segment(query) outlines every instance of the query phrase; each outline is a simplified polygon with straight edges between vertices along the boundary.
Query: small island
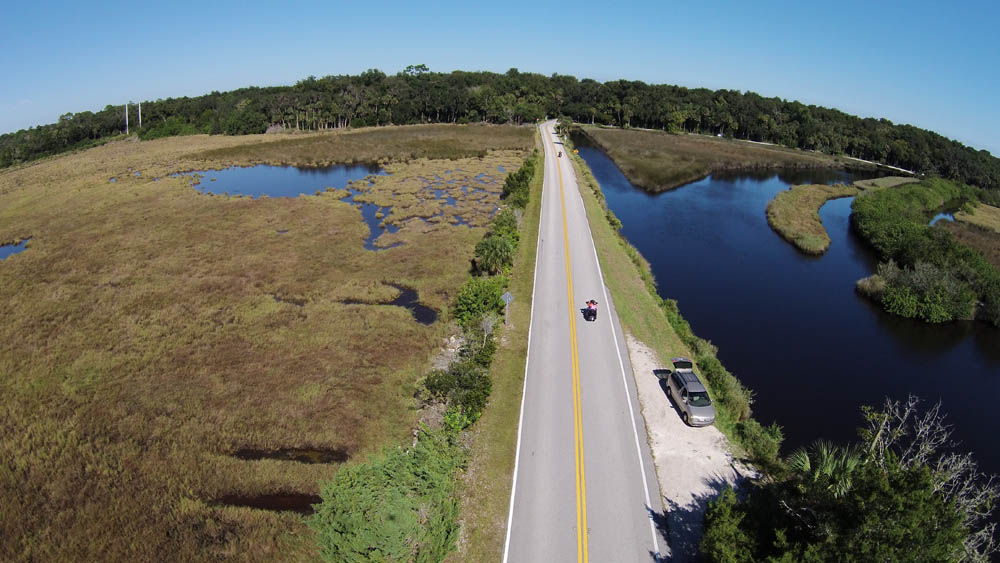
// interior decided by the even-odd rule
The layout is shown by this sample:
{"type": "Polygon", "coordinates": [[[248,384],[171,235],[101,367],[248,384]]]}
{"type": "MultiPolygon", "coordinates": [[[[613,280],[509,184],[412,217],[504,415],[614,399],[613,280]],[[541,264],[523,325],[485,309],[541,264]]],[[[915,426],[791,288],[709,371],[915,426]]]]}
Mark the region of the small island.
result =
{"type": "Polygon", "coordinates": [[[769,226],[783,238],[805,254],[820,255],[827,251],[831,243],[829,236],[819,217],[819,209],[829,200],[857,195],[863,191],[887,188],[918,181],[915,177],[892,177],[856,181],[851,185],[798,185],[776,195],[767,207],[766,213],[769,226]]]}
{"type": "Polygon", "coordinates": [[[766,213],[768,224],[783,238],[804,253],[812,255],[821,255],[830,247],[831,240],[819,216],[819,208],[829,200],[857,195],[859,191],[858,187],[843,185],[813,185],[793,185],[789,190],[779,193],[767,206],[766,213]]]}

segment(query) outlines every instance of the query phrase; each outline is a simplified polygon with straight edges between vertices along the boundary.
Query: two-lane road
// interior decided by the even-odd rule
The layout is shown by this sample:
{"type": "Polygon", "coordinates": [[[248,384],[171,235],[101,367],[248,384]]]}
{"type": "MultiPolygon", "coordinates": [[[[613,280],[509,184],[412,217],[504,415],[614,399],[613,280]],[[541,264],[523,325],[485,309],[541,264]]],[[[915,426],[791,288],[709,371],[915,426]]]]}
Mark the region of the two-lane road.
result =
{"type": "Polygon", "coordinates": [[[563,149],[549,121],[541,127],[545,154],[544,183],[527,366],[504,560],[512,562],[610,561],[650,561],[658,558],[663,541],[652,523],[650,511],[661,513],[660,499],[621,328],[604,284],[581,196],[568,155],[556,156],[563,149]],[[580,311],[587,299],[600,302],[597,322],[585,322],[580,311]]]}

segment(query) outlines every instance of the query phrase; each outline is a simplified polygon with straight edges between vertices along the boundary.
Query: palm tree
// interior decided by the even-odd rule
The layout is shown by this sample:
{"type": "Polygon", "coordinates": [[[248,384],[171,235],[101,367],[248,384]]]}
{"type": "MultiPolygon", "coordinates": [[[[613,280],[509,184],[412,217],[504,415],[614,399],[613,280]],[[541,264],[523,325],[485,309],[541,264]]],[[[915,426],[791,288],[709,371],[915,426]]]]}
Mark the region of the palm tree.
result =
{"type": "Polygon", "coordinates": [[[841,498],[851,489],[853,473],[863,464],[864,459],[856,446],[841,447],[821,440],[814,443],[809,449],[801,448],[793,452],[787,459],[789,466],[796,471],[800,489],[810,489],[819,488],[831,494],[835,498],[841,498]]]}
{"type": "Polygon", "coordinates": [[[506,237],[500,236],[488,236],[476,245],[475,254],[476,267],[480,272],[484,272],[492,275],[502,273],[504,269],[512,264],[514,251],[511,243],[506,237]]]}

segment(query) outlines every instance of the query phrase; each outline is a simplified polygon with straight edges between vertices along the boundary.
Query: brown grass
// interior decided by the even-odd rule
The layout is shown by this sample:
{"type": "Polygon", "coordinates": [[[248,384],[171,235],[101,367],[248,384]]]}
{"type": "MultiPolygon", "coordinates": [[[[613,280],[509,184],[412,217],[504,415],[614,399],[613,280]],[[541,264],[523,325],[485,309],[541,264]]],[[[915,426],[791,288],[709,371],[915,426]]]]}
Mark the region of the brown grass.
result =
{"type": "Polygon", "coordinates": [[[946,229],[952,233],[958,241],[983,253],[986,259],[1000,269],[1000,232],[989,229],[976,225],[956,220],[955,222],[947,221],[939,221],[935,225],[946,229]]]}
{"type": "Polygon", "coordinates": [[[608,154],[632,183],[649,191],[656,192],[667,190],[700,179],[713,172],[727,170],[810,168],[844,168],[846,163],[832,156],[787,149],[782,147],[697,135],[679,135],[656,131],[613,129],[585,126],[581,130],[608,154]]]}
{"type": "MultiPolygon", "coordinates": [[[[241,560],[313,559],[314,542],[300,515],[212,505],[212,500],[226,494],[317,493],[319,480],[330,478],[336,466],[275,460],[243,461],[230,455],[239,448],[332,448],[362,457],[386,444],[405,443],[415,419],[412,385],[449,330],[446,322],[420,326],[405,309],[384,305],[343,305],[342,300],[384,301],[397,295],[387,281],[416,287],[422,302],[444,313],[466,274],[473,248],[483,229],[425,224],[408,216],[410,206],[401,205],[386,217],[403,225],[394,239],[407,245],[379,252],[366,252],[361,245],[368,232],[357,209],[329,194],[291,199],[252,199],[202,195],[168,173],[241,162],[235,155],[271,137],[219,137],[198,136],[143,142],[121,142],[0,172],[0,241],[31,237],[27,250],[0,263],[0,560],[204,560],[223,556],[241,560]],[[229,161],[208,156],[229,150],[229,161]]],[[[511,170],[520,157],[505,139],[512,130],[530,147],[532,130],[493,128],[500,141],[492,145],[487,135],[462,140],[485,157],[456,156],[467,174],[489,172],[502,182],[497,163],[511,170]]],[[[457,168],[456,161],[391,162],[392,176],[380,177],[367,196],[380,199],[396,192],[427,198],[405,178],[457,168]]],[[[469,211],[486,218],[497,199],[492,192],[469,211]]],[[[312,135],[318,144],[330,141],[323,135],[312,135]]]]}
{"type": "Polygon", "coordinates": [[[879,178],[854,181],[853,185],[863,190],[871,190],[895,187],[908,183],[919,182],[919,178],[912,177],[890,176],[879,178]]]}
{"type": "Polygon", "coordinates": [[[968,223],[996,233],[1000,233],[1000,208],[984,204],[978,204],[971,214],[961,211],[954,214],[956,221],[968,223]]]}
{"type": "Polygon", "coordinates": [[[855,196],[858,192],[858,188],[841,185],[830,186],[824,185],[798,185],[777,194],[773,200],[769,202],[766,212],[768,224],[784,239],[806,254],[818,255],[823,253],[829,248],[831,241],[820,219],[819,210],[823,204],[832,199],[855,196]]]}
{"type": "Polygon", "coordinates": [[[485,156],[488,150],[525,150],[530,148],[534,128],[490,125],[483,124],[463,125],[431,124],[425,125],[368,128],[330,133],[267,136],[264,142],[242,144],[205,152],[204,156],[220,161],[236,160],[255,163],[323,165],[341,163],[370,163],[388,160],[435,159],[450,159],[485,156]]]}

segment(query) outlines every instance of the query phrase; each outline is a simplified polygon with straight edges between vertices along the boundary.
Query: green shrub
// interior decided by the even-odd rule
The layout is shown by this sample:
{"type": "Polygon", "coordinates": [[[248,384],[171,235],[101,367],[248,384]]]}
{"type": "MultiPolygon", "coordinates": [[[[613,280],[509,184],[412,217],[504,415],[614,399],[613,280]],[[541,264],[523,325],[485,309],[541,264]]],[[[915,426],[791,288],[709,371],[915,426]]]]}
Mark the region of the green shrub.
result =
{"type": "Polygon", "coordinates": [[[515,246],[510,239],[502,235],[490,234],[478,242],[475,248],[474,261],[476,269],[479,273],[490,275],[503,273],[512,266],[515,252],[515,246]]]}
{"type": "Polygon", "coordinates": [[[189,123],[182,118],[177,116],[173,116],[140,130],[139,138],[143,140],[148,140],[171,136],[186,135],[191,135],[201,133],[195,125],[189,123]]]}
{"type": "Polygon", "coordinates": [[[337,562],[388,561],[440,561],[454,549],[459,530],[457,519],[459,506],[455,473],[464,463],[464,454],[446,432],[432,432],[421,430],[415,445],[408,450],[390,449],[364,463],[349,464],[341,468],[332,480],[322,485],[322,501],[307,524],[316,531],[320,555],[326,561],[337,562]]]}
{"type": "Polygon", "coordinates": [[[922,182],[876,192],[857,197],[852,207],[852,226],[887,261],[879,266],[878,276],[884,281],[884,286],[866,284],[858,286],[864,294],[878,299],[886,311],[906,317],[922,319],[927,322],[944,322],[956,319],[968,319],[976,316],[976,301],[984,303],[977,316],[1000,327],[1000,316],[995,314],[1000,297],[1000,271],[986,260],[982,254],[955,241],[947,230],[928,227],[928,215],[950,201],[961,201],[964,206],[982,196],[981,190],[939,179],[930,179],[922,182]]]}
{"type": "Polygon", "coordinates": [[[623,226],[620,220],[616,216],[609,207],[606,211],[606,219],[611,227],[617,232],[620,232],[623,226]]]}
{"type": "Polygon", "coordinates": [[[505,181],[503,189],[501,194],[501,198],[511,205],[522,209],[526,207],[530,197],[530,183],[534,176],[536,163],[538,159],[537,150],[532,156],[527,159],[518,170],[508,175],[505,181]]]}
{"type": "Polygon", "coordinates": [[[498,314],[503,312],[504,304],[501,297],[508,284],[508,279],[504,276],[495,276],[491,277],[472,277],[467,280],[458,293],[453,309],[453,316],[464,326],[472,326],[483,316],[488,313],[493,312],[498,314]]]}
{"type": "Polygon", "coordinates": [[[746,562],[753,561],[754,542],[740,526],[746,515],[745,511],[739,505],[736,494],[731,487],[726,486],[716,498],[710,501],[705,516],[704,534],[700,544],[700,553],[710,561],[731,562],[746,562]]]}
{"type": "Polygon", "coordinates": [[[432,396],[445,402],[449,410],[459,412],[465,417],[466,425],[474,423],[480,416],[485,407],[492,388],[492,383],[486,368],[471,360],[463,360],[451,364],[447,370],[437,370],[428,375],[425,381],[425,386],[432,396]]]}
{"type": "Polygon", "coordinates": [[[492,221],[491,232],[497,235],[505,237],[511,241],[516,250],[520,240],[519,222],[517,214],[513,208],[506,207],[499,211],[492,221]]]}
{"type": "Polygon", "coordinates": [[[740,441],[748,451],[755,462],[760,464],[765,468],[774,468],[778,462],[778,454],[783,437],[783,433],[780,426],[775,423],[763,428],[757,420],[751,418],[737,423],[736,428],[740,441]]]}
{"type": "Polygon", "coordinates": [[[478,327],[474,330],[467,330],[465,342],[459,351],[459,359],[471,361],[485,369],[489,369],[492,364],[493,358],[497,348],[496,340],[491,334],[485,335],[478,327]]]}
{"type": "Polygon", "coordinates": [[[716,402],[723,404],[736,422],[748,419],[751,413],[750,405],[752,399],[750,391],[746,388],[727,370],[723,366],[714,354],[714,348],[708,341],[697,339],[703,347],[707,345],[710,349],[710,353],[706,353],[696,357],[697,364],[706,379],[710,389],[713,393],[716,402]]]}

